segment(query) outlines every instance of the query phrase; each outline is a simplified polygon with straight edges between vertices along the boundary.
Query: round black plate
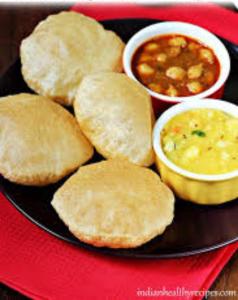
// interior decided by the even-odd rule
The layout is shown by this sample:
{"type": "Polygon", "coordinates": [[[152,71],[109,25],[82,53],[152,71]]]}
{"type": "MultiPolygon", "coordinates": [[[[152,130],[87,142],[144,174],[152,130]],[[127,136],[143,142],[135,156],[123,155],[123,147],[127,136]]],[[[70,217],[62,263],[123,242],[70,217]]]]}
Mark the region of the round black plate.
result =
{"type": "MultiPolygon", "coordinates": [[[[50,233],[70,243],[106,254],[110,254],[119,256],[149,258],[176,257],[185,256],[205,252],[225,245],[238,240],[238,224],[237,220],[238,212],[238,201],[236,200],[224,205],[214,206],[200,206],[177,199],[175,210],[175,218],[171,226],[167,228],[164,234],[154,239],[141,247],[134,249],[122,249],[116,250],[104,248],[97,248],[86,244],[78,240],[71,234],[52,208],[50,204],[53,195],[57,188],[64,182],[62,181],[54,185],[41,188],[37,187],[26,187],[14,184],[0,177],[0,187],[2,191],[18,210],[36,224],[50,233]]],[[[136,32],[143,27],[159,21],[140,19],[124,19],[120,20],[112,20],[102,22],[106,29],[114,30],[125,42],[136,32]]],[[[30,90],[23,81],[20,70],[20,64],[19,59],[7,72],[0,80],[0,96],[22,92],[30,92],[30,90]]],[[[235,102],[238,97],[238,74],[237,46],[223,40],[229,51],[232,59],[232,70],[225,91],[224,99],[231,102],[235,102]]],[[[97,161],[101,159],[99,156],[95,156],[92,161],[97,161]]]]}

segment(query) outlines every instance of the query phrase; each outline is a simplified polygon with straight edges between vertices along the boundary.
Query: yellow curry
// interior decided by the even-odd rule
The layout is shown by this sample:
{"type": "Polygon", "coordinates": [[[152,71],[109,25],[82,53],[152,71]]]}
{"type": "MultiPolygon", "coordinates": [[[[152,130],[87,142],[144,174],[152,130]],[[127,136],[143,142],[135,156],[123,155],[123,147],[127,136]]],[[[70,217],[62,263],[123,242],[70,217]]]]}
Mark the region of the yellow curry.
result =
{"type": "Polygon", "coordinates": [[[161,134],[161,140],[162,148],[167,158],[180,167],[191,172],[202,174],[221,174],[230,172],[238,169],[238,118],[219,110],[202,108],[204,109],[196,109],[187,111],[172,118],[164,127],[161,134]]]}

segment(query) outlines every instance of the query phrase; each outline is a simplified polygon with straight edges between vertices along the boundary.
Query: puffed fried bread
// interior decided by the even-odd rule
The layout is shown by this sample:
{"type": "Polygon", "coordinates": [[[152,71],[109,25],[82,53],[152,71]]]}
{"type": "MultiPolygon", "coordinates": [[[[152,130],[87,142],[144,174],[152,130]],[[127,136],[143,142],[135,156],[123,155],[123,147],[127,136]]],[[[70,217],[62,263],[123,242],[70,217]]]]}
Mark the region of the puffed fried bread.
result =
{"type": "Polygon", "coordinates": [[[17,95],[0,98],[0,172],[4,177],[13,182],[25,185],[43,186],[57,181],[75,170],[81,165],[91,158],[93,154],[93,147],[83,134],[76,120],[68,111],[58,104],[44,97],[31,94],[19,94],[17,95]]]}
{"type": "Polygon", "coordinates": [[[152,147],[152,128],[154,119],[152,108],[151,99],[148,93],[141,84],[131,79],[124,74],[107,72],[109,73],[99,73],[86,76],[79,87],[74,104],[74,109],[76,117],[82,130],[95,147],[100,154],[106,158],[121,158],[142,166],[150,166],[154,161],[154,153],[152,147]]]}
{"type": "Polygon", "coordinates": [[[137,247],[147,242],[156,236],[163,233],[166,228],[173,221],[174,207],[174,197],[172,192],[166,185],[162,183],[158,175],[151,170],[125,161],[113,159],[80,167],[80,169],[65,182],[55,193],[51,204],[68,228],[77,238],[86,243],[99,247],[122,248],[132,248],[137,247]]]}
{"type": "Polygon", "coordinates": [[[31,34],[21,42],[20,53],[22,68],[22,73],[25,80],[29,87],[39,94],[46,96],[64,105],[71,105],[73,101],[78,86],[82,79],[85,75],[101,71],[105,71],[122,72],[122,53],[124,48],[124,44],[120,38],[113,32],[104,29],[102,25],[95,20],[91,18],[75,12],[62,12],[58,14],[51,15],[39,23],[31,34]]]}

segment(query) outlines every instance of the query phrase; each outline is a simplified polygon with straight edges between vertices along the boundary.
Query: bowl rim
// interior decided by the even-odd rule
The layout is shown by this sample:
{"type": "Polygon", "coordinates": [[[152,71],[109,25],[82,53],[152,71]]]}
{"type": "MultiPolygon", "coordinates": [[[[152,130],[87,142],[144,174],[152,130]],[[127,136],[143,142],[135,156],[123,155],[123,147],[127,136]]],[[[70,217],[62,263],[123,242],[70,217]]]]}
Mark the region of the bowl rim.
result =
{"type": "Polygon", "coordinates": [[[167,122],[172,118],[177,115],[183,112],[194,109],[199,108],[210,108],[219,110],[230,114],[238,118],[238,106],[235,105],[224,100],[217,100],[208,98],[206,99],[202,99],[191,102],[182,102],[175,105],[171,107],[162,114],[157,120],[154,126],[152,138],[153,143],[153,147],[156,155],[167,167],[176,173],[183,176],[194,180],[203,181],[223,181],[238,177],[238,169],[227,173],[219,174],[211,175],[213,174],[203,174],[191,172],[178,166],[166,157],[162,149],[160,135],[161,137],[161,132],[167,122]]]}
{"type": "MultiPolygon", "coordinates": [[[[220,39],[211,32],[206,29],[199,26],[190,23],[177,21],[166,21],[164,22],[159,22],[145,27],[140,30],[131,37],[127,43],[124,50],[123,55],[123,67],[126,74],[131,78],[138,82],[148,91],[150,95],[158,100],[171,103],[185,102],[202,98],[206,98],[209,97],[221,89],[225,83],[230,73],[230,69],[231,63],[229,54],[226,48],[220,39]],[[151,38],[150,34],[151,30],[160,29],[164,27],[172,26],[175,28],[174,33],[177,34],[181,34],[190,37],[199,41],[207,45],[203,38],[199,38],[195,35],[189,34],[189,29],[193,29],[199,31],[207,36],[215,42],[215,47],[209,46],[216,54],[218,46],[223,53],[223,55],[219,57],[216,55],[218,60],[220,64],[220,73],[218,78],[216,82],[208,89],[198,94],[193,95],[189,96],[175,97],[171,97],[163,94],[157,93],[151,90],[141,83],[135,76],[132,70],[131,65],[131,60],[136,50],[143,43],[151,38]],[[180,33],[178,28],[185,28],[185,26],[188,30],[188,34],[180,33]],[[138,39],[145,34],[145,37],[138,43],[138,39]]],[[[159,32],[158,34],[152,36],[160,36],[159,32]]],[[[162,33],[161,35],[166,35],[166,33],[162,33]]]]}

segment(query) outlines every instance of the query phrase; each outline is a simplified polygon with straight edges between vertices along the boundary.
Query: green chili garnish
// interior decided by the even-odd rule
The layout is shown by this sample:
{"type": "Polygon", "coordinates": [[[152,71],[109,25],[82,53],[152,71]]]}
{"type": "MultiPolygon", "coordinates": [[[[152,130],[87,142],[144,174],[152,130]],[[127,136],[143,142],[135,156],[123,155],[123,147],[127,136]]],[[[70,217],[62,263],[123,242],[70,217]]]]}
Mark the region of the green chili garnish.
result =
{"type": "Polygon", "coordinates": [[[192,135],[196,135],[200,137],[205,137],[206,135],[206,133],[204,131],[200,130],[194,130],[193,132],[192,130],[192,135]]]}

